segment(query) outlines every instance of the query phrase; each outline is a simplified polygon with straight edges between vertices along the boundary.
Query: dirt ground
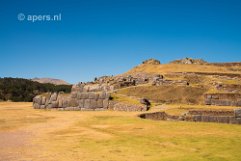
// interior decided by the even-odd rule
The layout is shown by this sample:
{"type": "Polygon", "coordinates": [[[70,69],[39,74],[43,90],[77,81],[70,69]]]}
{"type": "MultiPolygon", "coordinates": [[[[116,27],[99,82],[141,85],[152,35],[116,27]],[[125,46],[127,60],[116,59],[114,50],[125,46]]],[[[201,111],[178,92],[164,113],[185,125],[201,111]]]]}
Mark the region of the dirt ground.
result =
{"type": "Polygon", "coordinates": [[[224,124],[210,123],[178,122],[144,120],[137,117],[139,113],[133,112],[98,111],[92,112],[45,110],[39,110],[33,109],[31,103],[23,103],[1,102],[0,105],[0,161],[63,161],[69,160],[92,161],[132,161],[136,160],[139,161],[180,160],[240,160],[241,156],[241,126],[224,124]]]}

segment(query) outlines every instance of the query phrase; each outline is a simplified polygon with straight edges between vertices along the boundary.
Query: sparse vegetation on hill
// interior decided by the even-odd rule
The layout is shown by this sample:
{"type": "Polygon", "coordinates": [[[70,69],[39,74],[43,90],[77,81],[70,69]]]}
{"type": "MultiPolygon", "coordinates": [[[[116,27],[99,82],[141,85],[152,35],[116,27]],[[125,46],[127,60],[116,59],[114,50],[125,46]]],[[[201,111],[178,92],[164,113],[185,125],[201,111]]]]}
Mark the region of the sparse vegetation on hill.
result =
{"type": "Polygon", "coordinates": [[[56,85],[48,83],[44,84],[32,81],[27,79],[17,78],[0,78],[0,100],[4,101],[8,101],[9,100],[18,102],[23,101],[29,102],[32,101],[33,97],[34,97],[39,94],[46,92],[57,92],[62,91],[68,93],[69,93],[71,89],[71,85],[56,85]]]}
{"type": "Polygon", "coordinates": [[[135,96],[141,98],[146,98],[159,103],[175,103],[194,104],[201,104],[203,101],[203,95],[207,90],[208,89],[198,87],[182,86],[173,86],[170,85],[166,86],[140,86],[122,89],[117,92],[121,94],[129,96],[135,96]]]}
{"type": "Polygon", "coordinates": [[[142,64],[138,66],[137,66],[125,73],[127,75],[132,75],[137,73],[141,73],[160,74],[168,73],[181,72],[191,72],[196,73],[194,72],[205,73],[209,73],[213,74],[218,73],[224,74],[222,73],[236,74],[240,74],[241,68],[240,66],[231,66],[233,67],[227,66],[229,67],[224,66],[212,65],[213,64],[208,65],[190,64],[162,64],[158,65],[148,64],[142,64]]]}
{"type": "Polygon", "coordinates": [[[187,58],[183,58],[185,59],[175,60],[169,63],[178,64],[197,64],[201,65],[208,64],[207,62],[202,59],[197,59],[187,58]]]}
{"type": "Polygon", "coordinates": [[[123,74],[128,75],[134,75],[139,73],[154,74],[174,73],[177,72],[187,72],[200,73],[223,74],[227,73],[230,74],[240,74],[241,76],[241,67],[240,62],[236,62],[232,63],[233,62],[227,63],[210,63],[205,61],[201,59],[199,59],[183,58],[185,59],[175,60],[167,64],[160,64],[160,60],[150,59],[145,61],[141,64],[137,66],[125,73],[123,74]]]}
{"type": "MultiPolygon", "coordinates": [[[[122,75],[123,77],[130,76],[130,75],[138,79],[142,77],[147,79],[152,80],[144,86],[137,85],[134,87],[128,88],[124,88],[118,91],[118,93],[124,95],[137,97],[142,98],[147,98],[154,102],[163,103],[175,104],[179,103],[184,104],[207,104],[226,105],[231,105],[240,106],[239,99],[235,97],[240,94],[240,88],[241,84],[240,80],[241,76],[241,67],[239,62],[221,63],[210,63],[200,59],[183,58],[185,59],[175,60],[168,64],[148,63],[143,63],[135,67],[122,75]],[[156,83],[157,75],[163,75],[162,80],[158,83],[156,83]],[[224,98],[223,92],[229,94],[229,98],[224,98]],[[217,98],[210,100],[211,95],[215,95],[217,98]],[[208,97],[204,94],[210,94],[208,97]]],[[[159,61],[151,59],[143,62],[153,61],[158,62],[159,61]]]]}

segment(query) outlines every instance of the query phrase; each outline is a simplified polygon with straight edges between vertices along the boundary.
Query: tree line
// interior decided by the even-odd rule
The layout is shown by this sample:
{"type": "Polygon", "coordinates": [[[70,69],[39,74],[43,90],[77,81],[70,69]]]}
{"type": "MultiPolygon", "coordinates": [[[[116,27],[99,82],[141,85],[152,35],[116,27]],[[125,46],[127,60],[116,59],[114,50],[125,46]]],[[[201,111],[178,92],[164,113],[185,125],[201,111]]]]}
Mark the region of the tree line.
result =
{"type": "Polygon", "coordinates": [[[23,101],[24,102],[31,102],[36,95],[47,92],[58,92],[62,91],[66,93],[70,93],[72,85],[56,85],[48,83],[41,83],[33,81],[27,79],[19,78],[0,78],[0,100],[2,101],[6,101],[11,100],[9,101],[19,102],[23,101]]]}

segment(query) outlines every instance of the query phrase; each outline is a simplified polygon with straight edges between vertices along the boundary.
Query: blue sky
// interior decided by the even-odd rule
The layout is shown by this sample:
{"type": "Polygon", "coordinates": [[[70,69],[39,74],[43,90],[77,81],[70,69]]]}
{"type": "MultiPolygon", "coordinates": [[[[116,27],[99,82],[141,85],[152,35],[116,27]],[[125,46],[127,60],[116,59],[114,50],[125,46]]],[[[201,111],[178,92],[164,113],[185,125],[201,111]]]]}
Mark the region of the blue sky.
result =
{"type": "Polygon", "coordinates": [[[25,78],[42,77],[50,77],[63,79],[71,83],[92,80],[95,76],[112,75],[122,73],[142,62],[144,59],[153,58],[159,59],[162,63],[167,63],[172,60],[185,57],[200,58],[213,62],[241,61],[241,0],[87,0],[51,0],[0,0],[0,77],[21,77],[25,78]],[[20,12],[26,15],[52,15],[61,13],[61,21],[40,21],[36,22],[24,21],[18,21],[17,16],[20,12]]]}

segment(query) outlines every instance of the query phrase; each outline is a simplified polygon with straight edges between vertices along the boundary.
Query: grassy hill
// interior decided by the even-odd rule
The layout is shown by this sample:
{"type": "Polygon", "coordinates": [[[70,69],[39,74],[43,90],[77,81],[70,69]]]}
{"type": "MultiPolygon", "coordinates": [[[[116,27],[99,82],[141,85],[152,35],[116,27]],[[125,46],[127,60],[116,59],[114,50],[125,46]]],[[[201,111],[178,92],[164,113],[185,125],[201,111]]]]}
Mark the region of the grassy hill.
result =
{"type": "Polygon", "coordinates": [[[241,62],[229,63],[209,63],[201,59],[184,58],[184,59],[173,61],[167,64],[161,64],[159,60],[151,59],[145,61],[141,64],[131,69],[125,73],[119,76],[126,76],[131,75],[135,77],[140,77],[154,75],[163,75],[165,80],[176,81],[187,81],[189,85],[188,86],[175,84],[157,86],[153,86],[150,84],[142,85],[138,85],[134,87],[130,87],[122,89],[117,91],[117,94],[133,97],[142,98],[147,98],[154,102],[159,103],[167,103],[171,104],[175,103],[188,104],[204,104],[204,93],[210,93],[231,92],[224,89],[227,88],[233,88],[237,87],[235,93],[240,92],[241,82],[241,62]],[[222,85],[226,87],[222,89],[217,89],[217,85],[222,85]]]}
{"type": "Polygon", "coordinates": [[[136,86],[138,87],[125,88],[118,91],[117,93],[129,96],[134,96],[140,98],[146,98],[152,101],[152,102],[161,103],[176,103],[201,104],[203,101],[203,94],[208,91],[206,90],[208,89],[198,87],[172,86],[157,86],[159,87],[151,86],[136,86]]]}
{"type": "Polygon", "coordinates": [[[239,65],[229,66],[228,64],[227,66],[223,65],[207,64],[202,65],[198,64],[141,64],[137,66],[125,73],[127,75],[134,75],[137,73],[141,73],[158,74],[162,74],[178,72],[190,72],[207,73],[211,73],[211,74],[215,73],[220,74],[224,73],[229,74],[237,74],[241,75],[241,66],[239,65]]]}

